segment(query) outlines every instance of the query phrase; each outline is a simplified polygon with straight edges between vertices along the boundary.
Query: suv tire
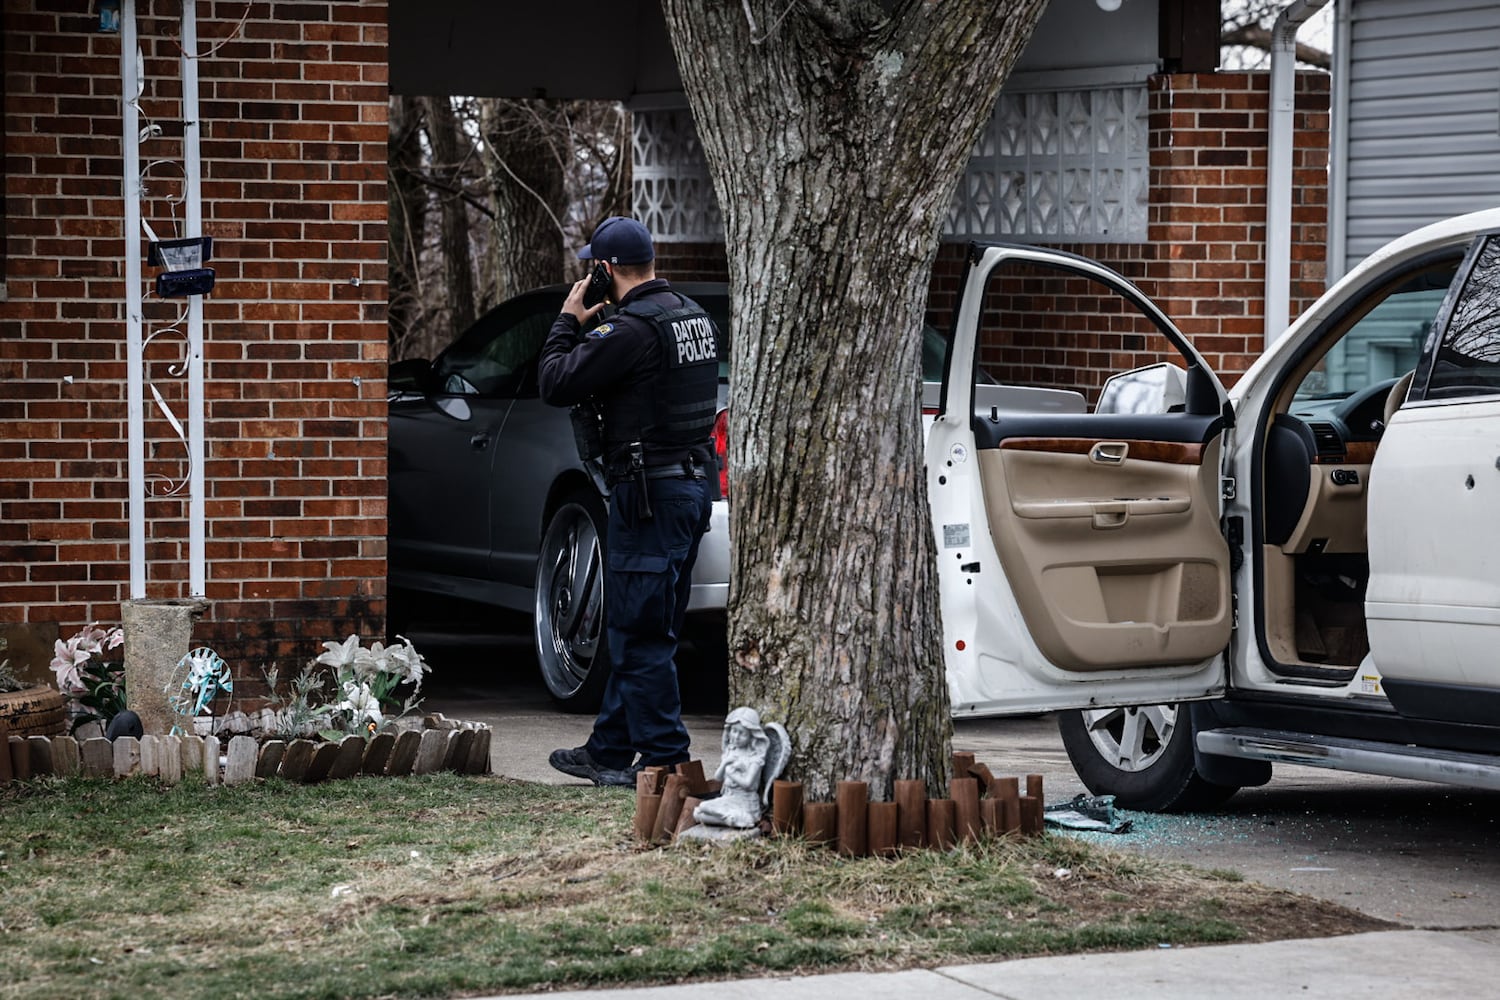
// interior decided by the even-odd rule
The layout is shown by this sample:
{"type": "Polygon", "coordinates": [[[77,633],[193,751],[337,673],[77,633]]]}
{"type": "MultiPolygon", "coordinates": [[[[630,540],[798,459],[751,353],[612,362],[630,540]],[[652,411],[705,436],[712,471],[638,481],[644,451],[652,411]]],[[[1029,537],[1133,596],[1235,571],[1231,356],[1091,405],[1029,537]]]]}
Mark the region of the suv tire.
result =
{"type": "Polygon", "coordinates": [[[1195,769],[1190,712],[1174,703],[1123,708],[1078,710],[1058,713],[1059,731],[1073,767],[1087,788],[1095,795],[1113,795],[1121,808],[1157,812],[1206,811],[1224,803],[1239,787],[1213,784],[1202,778],[1195,769]]]}

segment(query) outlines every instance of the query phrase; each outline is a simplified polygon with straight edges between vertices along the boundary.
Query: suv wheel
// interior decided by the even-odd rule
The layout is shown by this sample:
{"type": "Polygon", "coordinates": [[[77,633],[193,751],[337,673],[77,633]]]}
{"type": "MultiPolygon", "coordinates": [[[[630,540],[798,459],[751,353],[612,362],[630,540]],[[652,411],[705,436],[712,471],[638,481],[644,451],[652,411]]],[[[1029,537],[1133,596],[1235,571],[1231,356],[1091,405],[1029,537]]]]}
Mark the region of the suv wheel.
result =
{"type": "Polygon", "coordinates": [[[537,569],[534,622],[536,651],[542,677],[554,701],[567,712],[597,712],[610,668],[605,628],[604,571],[606,514],[602,500],[592,491],[580,491],[568,496],[552,515],[542,540],[537,569]]]}
{"type": "Polygon", "coordinates": [[[1225,802],[1238,788],[1209,783],[1198,774],[1194,765],[1192,729],[1188,711],[1175,703],[1063,712],[1059,714],[1059,731],[1075,771],[1094,795],[1113,795],[1121,808],[1151,811],[1188,811],[1210,809],[1225,802]]]}

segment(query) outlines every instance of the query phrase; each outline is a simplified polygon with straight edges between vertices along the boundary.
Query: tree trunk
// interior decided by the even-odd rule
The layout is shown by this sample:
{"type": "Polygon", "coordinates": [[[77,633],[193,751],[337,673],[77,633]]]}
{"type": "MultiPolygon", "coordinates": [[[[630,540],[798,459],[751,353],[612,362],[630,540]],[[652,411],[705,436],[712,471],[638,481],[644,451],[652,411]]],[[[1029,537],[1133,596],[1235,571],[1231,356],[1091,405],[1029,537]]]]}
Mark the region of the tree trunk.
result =
{"type": "Polygon", "coordinates": [[[786,725],[792,736],[794,777],[805,783],[809,800],[830,798],[837,780],[867,780],[874,799],[890,799],[894,779],[920,778],[934,794],[944,785],[951,733],[920,422],[920,334],[930,272],[953,191],[1006,75],[1028,39],[1045,0],[901,2],[890,12],[871,2],[748,0],[743,4],[664,0],[663,7],[724,216],[734,313],[729,465],[733,562],[730,619],[731,697],[786,725]]]}
{"type": "Polygon", "coordinates": [[[603,190],[599,197],[599,205],[596,223],[612,215],[632,215],[632,117],[625,109],[611,109],[604,112],[596,112],[597,117],[592,120],[592,128],[583,134],[592,137],[591,152],[604,174],[603,190]]]}
{"type": "Polygon", "coordinates": [[[405,96],[391,96],[389,105],[388,186],[389,216],[389,309],[388,316],[390,357],[393,362],[410,356],[418,336],[421,307],[421,274],[428,191],[421,181],[423,158],[420,141],[421,115],[419,99],[405,96]]]}
{"type": "Polygon", "coordinates": [[[559,144],[567,139],[561,106],[556,102],[500,99],[484,101],[481,122],[489,147],[488,167],[495,215],[490,263],[485,272],[493,284],[488,301],[498,302],[532,288],[561,281],[565,278],[562,220],[567,211],[563,151],[559,144]]]}
{"type": "Polygon", "coordinates": [[[465,177],[474,167],[473,146],[462,132],[449,99],[445,97],[425,98],[428,131],[433,157],[433,172],[443,188],[439,196],[441,207],[441,226],[440,249],[442,264],[442,284],[448,316],[445,343],[472,325],[476,317],[476,301],[468,206],[464,199],[465,177]]]}

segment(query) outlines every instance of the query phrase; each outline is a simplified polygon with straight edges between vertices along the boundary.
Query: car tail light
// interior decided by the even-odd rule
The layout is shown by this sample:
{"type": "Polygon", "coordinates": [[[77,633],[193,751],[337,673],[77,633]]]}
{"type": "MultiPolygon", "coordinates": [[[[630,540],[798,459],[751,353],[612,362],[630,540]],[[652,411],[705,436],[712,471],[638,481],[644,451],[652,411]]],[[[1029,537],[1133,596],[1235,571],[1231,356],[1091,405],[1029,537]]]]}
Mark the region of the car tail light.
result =
{"type": "Polygon", "coordinates": [[[719,483],[721,494],[726,500],[729,495],[729,483],[727,455],[728,451],[728,412],[726,408],[718,412],[715,419],[712,432],[712,438],[719,471],[719,483]]]}

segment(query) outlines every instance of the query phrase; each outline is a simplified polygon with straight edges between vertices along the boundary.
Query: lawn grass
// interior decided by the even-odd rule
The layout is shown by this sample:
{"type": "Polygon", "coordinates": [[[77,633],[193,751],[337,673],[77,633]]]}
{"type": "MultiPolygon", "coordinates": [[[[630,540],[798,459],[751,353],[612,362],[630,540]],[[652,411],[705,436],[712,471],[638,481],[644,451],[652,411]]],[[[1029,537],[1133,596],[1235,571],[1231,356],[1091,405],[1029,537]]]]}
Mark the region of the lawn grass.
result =
{"type": "Polygon", "coordinates": [[[632,795],[614,790],[536,785],[504,779],[436,775],[409,779],[359,779],[309,786],[272,782],[237,787],[48,779],[0,790],[0,997],[30,997],[418,997],[849,969],[898,968],[1060,952],[1265,939],[1379,926],[1335,907],[1210,873],[1168,866],[1056,836],[985,844],[951,852],[915,852],[894,860],[846,859],[791,839],[647,850],[630,841],[632,795]]]}

